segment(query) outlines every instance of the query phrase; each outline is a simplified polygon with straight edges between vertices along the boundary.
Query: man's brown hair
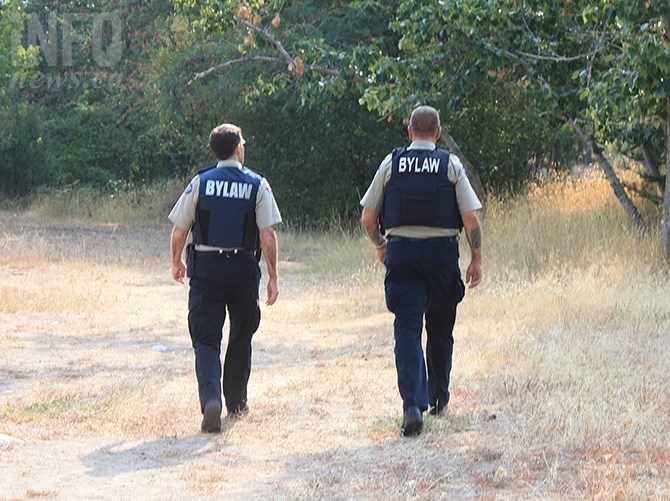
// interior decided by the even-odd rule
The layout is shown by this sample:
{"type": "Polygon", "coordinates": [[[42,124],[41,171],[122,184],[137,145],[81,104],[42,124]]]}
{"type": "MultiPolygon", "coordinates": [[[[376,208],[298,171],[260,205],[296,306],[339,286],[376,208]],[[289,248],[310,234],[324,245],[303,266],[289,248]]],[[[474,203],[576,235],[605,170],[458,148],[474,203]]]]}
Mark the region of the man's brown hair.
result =
{"type": "Polygon", "coordinates": [[[412,111],[409,127],[419,136],[434,136],[440,128],[440,121],[439,112],[434,108],[430,106],[419,106],[412,111]]]}
{"type": "Polygon", "coordinates": [[[243,142],[241,128],[232,124],[224,123],[214,128],[211,132],[209,138],[209,146],[212,151],[218,160],[224,160],[230,158],[233,154],[237,146],[243,142]]]}

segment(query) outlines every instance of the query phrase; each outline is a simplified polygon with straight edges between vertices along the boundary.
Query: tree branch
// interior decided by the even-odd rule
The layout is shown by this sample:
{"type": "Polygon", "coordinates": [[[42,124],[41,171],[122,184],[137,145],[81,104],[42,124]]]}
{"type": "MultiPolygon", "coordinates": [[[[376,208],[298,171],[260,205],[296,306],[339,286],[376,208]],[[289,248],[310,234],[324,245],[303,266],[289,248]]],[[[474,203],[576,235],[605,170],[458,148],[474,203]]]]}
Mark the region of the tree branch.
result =
{"type": "Polygon", "coordinates": [[[248,29],[258,34],[276,48],[287,65],[295,65],[295,60],[284,48],[282,44],[277,40],[268,32],[248,21],[235,15],[234,20],[248,29]]]}
{"type": "MultiPolygon", "coordinates": [[[[593,52],[588,63],[587,68],[587,74],[588,76],[586,85],[590,88],[593,65],[595,61],[595,57],[600,51],[604,49],[604,39],[606,34],[608,30],[608,25],[606,21],[603,25],[603,29],[598,40],[598,44],[596,48],[593,52]]],[[[609,14],[607,18],[609,20],[609,14]]]]}
{"type": "Polygon", "coordinates": [[[461,149],[444,127],[441,127],[442,132],[441,137],[447,146],[448,150],[456,155],[461,161],[465,169],[472,186],[483,206],[485,206],[487,201],[486,193],[480,179],[477,171],[464,155],[461,149]]]}
{"type": "MultiPolygon", "coordinates": [[[[498,50],[511,59],[521,64],[527,71],[530,67],[530,64],[520,56],[509,51],[505,49],[496,49],[494,46],[494,50],[498,50]]],[[[537,74],[537,78],[542,86],[546,89],[551,89],[551,85],[541,76],[537,74]]]]}
{"type": "Polygon", "coordinates": [[[211,67],[201,72],[196,73],[186,84],[187,87],[193,84],[195,81],[205,77],[212,73],[228,66],[240,63],[254,61],[270,62],[278,64],[283,62],[283,60],[277,57],[265,56],[247,56],[231,60],[225,62],[211,67]]]}
{"type": "Polygon", "coordinates": [[[665,184],[665,180],[661,174],[656,160],[649,145],[645,142],[640,147],[644,159],[644,163],[649,178],[656,186],[660,196],[663,196],[665,184]]]}
{"type": "MultiPolygon", "coordinates": [[[[258,34],[276,48],[279,53],[288,66],[296,67],[296,59],[292,57],[288,51],[284,48],[281,42],[274,37],[267,31],[248,21],[239,17],[233,18],[240,24],[250,30],[258,34]]],[[[342,72],[335,69],[331,69],[316,65],[310,65],[305,67],[307,69],[316,73],[337,77],[342,77],[342,72]]],[[[362,82],[364,79],[357,78],[352,79],[357,82],[362,82]]]]}
{"type": "Polygon", "coordinates": [[[628,196],[612,166],[594,140],[593,135],[585,133],[575,121],[570,121],[575,130],[582,138],[592,153],[593,157],[604,172],[617,198],[635,226],[641,232],[646,232],[646,225],[641,215],[633,202],[628,196]]]}
{"type": "Polygon", "coordinates": [[[518,55],[526,57],[530,59],[557,62],[571,62],[583,59],[587,59],[592,57],[596,55],[603,50],[599,48],[592,51],[577,55],[573,56],[546,56],[537,54],[533,54],[522,51],[518,51],[518,55]]]}
{"type": "MultiPolygon", "coordinates": [[[[245,62],[258,61],[276,64],[283,63],[287,65],[291,71],[295,71],[297,67],[296,59],[283,47],[282,43],[265,30],[245,19],[235,16],[234,19],[240,25],[257,34],[271,44],[279,53],[279,57],[275,56],[246,56],[230,60],[220,64],[211,67],[206,70],[197,73],[187,82],[186,87],[192,85],[195,81],[205,77],[216,71],[220,70],[231,65],[245,62]]],[[[342,72],[335,69],[331,69],[316,65],[307,65],[304,69],[321,74],[336,77],[343,77],[342,72]]],[[[353,81],[359,83],[363,82],[363,79],[354,76],[353,81]]]]}
{"type": "MultiPolygon", "coordinates": [[[[666,140],[666,178],[661,223],[661,255],[670,266],[670,140],[666,140]]],[[[666,138],[670,137],[670,98],[666,99],[666,138]]],[[[665,37],[670,39],[670,23],[666,23],[665,37]]]]}

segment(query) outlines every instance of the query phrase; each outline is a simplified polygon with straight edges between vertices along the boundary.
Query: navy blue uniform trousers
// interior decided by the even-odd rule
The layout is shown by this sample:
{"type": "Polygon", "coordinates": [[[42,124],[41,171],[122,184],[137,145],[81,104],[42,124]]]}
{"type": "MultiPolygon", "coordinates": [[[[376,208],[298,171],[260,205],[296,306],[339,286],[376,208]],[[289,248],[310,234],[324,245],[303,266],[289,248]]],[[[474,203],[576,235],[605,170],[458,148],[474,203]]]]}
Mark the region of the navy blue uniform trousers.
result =
{"type": "Polygon", "coordinates": [[[464,298],[465,290],[458,263],[459,255],[458,240],[454,238],[426,239],[414,239],[391,237],[388,242],[386,254],[385,298],[387,307],[394,315],[395,358],[399,391],[403,401],[403,408],[418,407],[424,412],[429,406],[444,410],[449,400],[449,386],[453,349],[453,334],[457,305],[464,298]],[[427,336],[425,360],[422,344],[424,317],[427,336]]]}
{"type": "Polygon", "coordinates": [[[252,252],[242,252],[232,255],[219,254],[215,252],[196,252],[190,284],[188,324],[195,355],[195,366],[201,411],[209,400],[214,399],[221,402],[223,377],[223,395],[228,412],[234,412],[244,409],[247,403],[247,386],[251,369],[252,348],[251,343],[253,334],[257,331],[260,321],[260,310],[258,302],[258,292],[261,273],[256,259],[252,252]],[[221,346],[226,311],[229,315],[229,334],[222,375],[221,346]]]}

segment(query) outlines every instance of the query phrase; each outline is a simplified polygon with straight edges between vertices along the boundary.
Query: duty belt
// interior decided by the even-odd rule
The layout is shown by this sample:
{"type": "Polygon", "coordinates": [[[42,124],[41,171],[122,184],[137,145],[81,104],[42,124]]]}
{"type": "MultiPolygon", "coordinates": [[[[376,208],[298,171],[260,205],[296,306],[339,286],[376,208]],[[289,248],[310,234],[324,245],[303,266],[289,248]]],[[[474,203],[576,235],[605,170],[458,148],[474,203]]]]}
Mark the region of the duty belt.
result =
{"type": "Polygon", "coordinates": [[[228,257],[239,255],[247,253],[251,253],[254,252],[249,250],[243,249],[228,249],[230,250],[222,249],[214,249],[210,250],[195,250],[196,257],[201,256],[219,256],[217,255],[228,257]]]}

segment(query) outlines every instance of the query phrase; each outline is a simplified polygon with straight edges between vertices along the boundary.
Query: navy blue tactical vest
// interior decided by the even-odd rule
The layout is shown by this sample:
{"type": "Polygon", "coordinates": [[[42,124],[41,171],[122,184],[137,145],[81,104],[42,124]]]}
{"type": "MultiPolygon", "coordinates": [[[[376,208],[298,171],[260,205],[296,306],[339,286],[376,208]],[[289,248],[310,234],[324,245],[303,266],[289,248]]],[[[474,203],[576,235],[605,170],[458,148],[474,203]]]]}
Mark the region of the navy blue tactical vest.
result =
{"type": "Polygon", "coordinates": [[[463,225],[457,203],[455,185],[448,179],[449,151],[441,149],[427,150],[407,149],[403,147],[394,149],[392,156],[392,172],[386,188],[382,216],[383,228],[388,229],[400,226],[421,226],[458,229],[462,229],[463,225]]]}
{"type": "Polygon", "coordinates": [[[195,223],[193,227],[193,243],[228,249],[244,249],[253,251],[259,247],[258,232],[255,214],[256,199],[262,177],[247,168],[219,167],[200,172],[200,184],[195,223]]]}

